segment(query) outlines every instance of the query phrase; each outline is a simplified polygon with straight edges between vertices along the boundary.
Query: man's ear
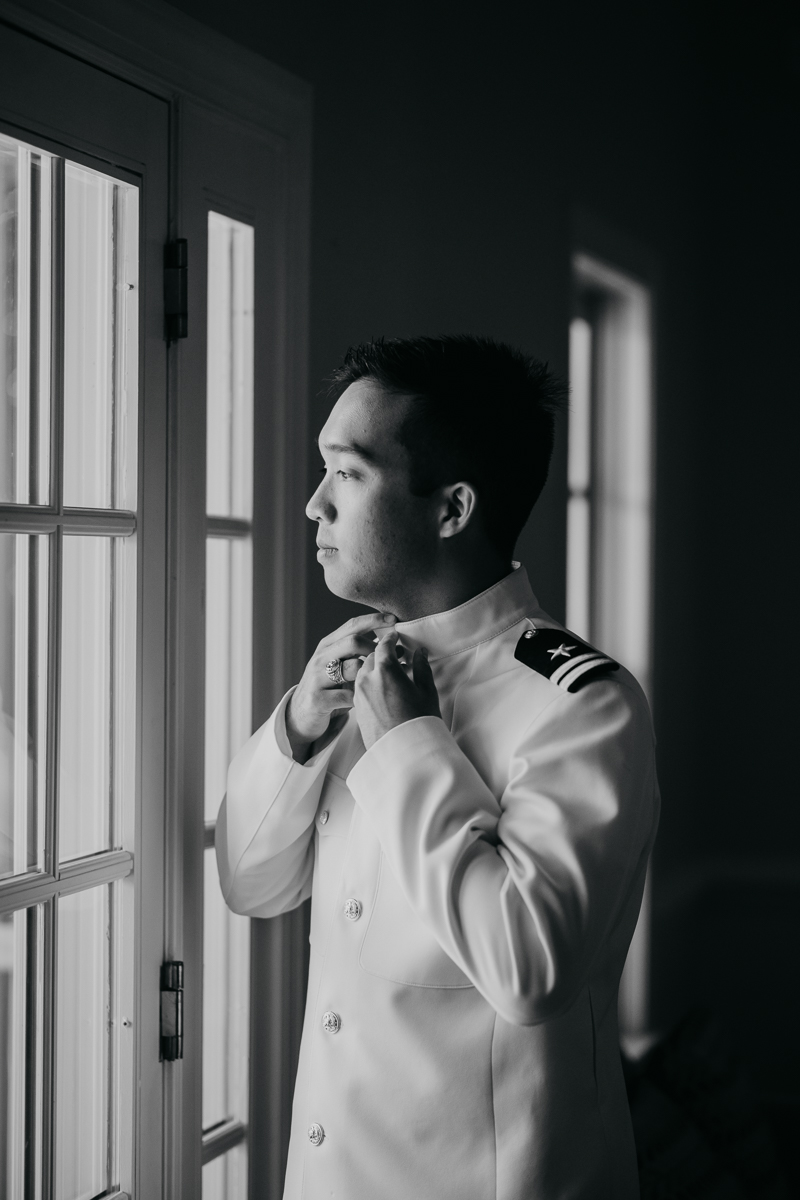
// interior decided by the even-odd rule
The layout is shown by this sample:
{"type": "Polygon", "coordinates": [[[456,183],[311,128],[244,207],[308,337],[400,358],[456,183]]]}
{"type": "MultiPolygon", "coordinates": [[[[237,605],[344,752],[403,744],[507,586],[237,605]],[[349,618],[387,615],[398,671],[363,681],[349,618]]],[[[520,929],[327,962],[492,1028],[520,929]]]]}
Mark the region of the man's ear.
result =
{"type": "Polygon", "coordinates": [[[460,533],[474,520],[478,502],[478,495],[473,485],[465,482],[461,482],[441,488],[441,498],[439,530],[441,538],[452,537],[460,533]]]}

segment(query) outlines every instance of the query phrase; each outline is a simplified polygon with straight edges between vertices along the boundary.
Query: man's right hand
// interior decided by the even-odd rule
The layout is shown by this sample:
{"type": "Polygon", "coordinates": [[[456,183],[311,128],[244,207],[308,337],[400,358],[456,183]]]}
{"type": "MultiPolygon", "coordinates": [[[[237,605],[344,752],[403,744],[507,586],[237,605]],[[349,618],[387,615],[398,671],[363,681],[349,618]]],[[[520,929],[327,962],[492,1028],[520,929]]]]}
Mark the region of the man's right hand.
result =
{"type": "Polygon", "coordinates": [[[309,756],[311,745],[327,731],[333,717],[353,707],[353,682],[364,658],[374,650],[376,641],[392,628],[397,619],[393,614],[374,612],[354,617],[321,641],[308,663],[298,686],[291,698],[286,710],[286,730],[295,760],[303,764],[309,756]],[[326,663],[339,658],[345,683],[339,687],[332,683],[326,672],[326,663]]]}

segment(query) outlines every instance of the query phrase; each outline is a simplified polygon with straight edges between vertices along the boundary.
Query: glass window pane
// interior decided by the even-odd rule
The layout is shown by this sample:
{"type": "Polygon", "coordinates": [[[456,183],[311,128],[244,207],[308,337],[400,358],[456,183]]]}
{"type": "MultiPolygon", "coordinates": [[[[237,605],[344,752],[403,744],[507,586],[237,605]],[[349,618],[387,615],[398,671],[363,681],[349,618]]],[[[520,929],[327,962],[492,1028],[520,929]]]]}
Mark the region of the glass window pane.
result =
{"type": "Polygon", "coordinates": [[[0,337],[0,502],[23,503],[47,503],[49,491],[49,442],[50,420],[49,397],[50,298],[51,156],[21,142],[0,134],[0,337]]]}
{"type": "Polygon", "coordinates": [[[246,1122],[248,1108],[249,988],[250,919],[233,914],[225,904],[220,888],[214,847],[205,850],[204,861],[204,991],[203,1028],[203,1129],[207,1130],[230,1117],[246,1122]]]}
{"type": "Polygon", "coordinates": [[[207,538],[206,614],[206,722],[205,745],[205,820],[215,819],[225,792],[228,764],[252,733],[252,544],[249,538],[225,539],[207,538]]]}
{"type": "Polygon", "coordinates": [[[241,1143],[226,1153],[206,1164],[202,1172],[202,1200],[247,1200],[248,1192],[248,1159],[246,1143],[241,1143]]]}
{"type": "Polygon", "coordinates": [[[69,506],[135,508],[135,490],[138,269],[138,189],[78,165],[66,163],[65,192],[64,503],[69,506]]]}
{"type": "MultiPolygon", "coordinates": [[[[253,272],[254,232],[252,227],[210,212],[208,236],[207,454],[207,513],[250,521],[252,514],[253,402],[253,272]]],[[[252,543],[250,537],[210,537],[207,542],[206,627],[205,818],[213,823],[225,792],[228,764],[252,732],[252,543]]],[[[203,1127],[205,1131],[228,1119],[247,1120],[249,1052],[249,920],[231,914],[222,898],[213,847],[205,853],[204,890],[203,1127]]],[[[247,1192],[247,1151],[242,1145],[207,1165],[203,1172],[203,1200],[245,1200],[247,1192]]]]}
{"type": "Polygon", "coordinates": [[[111,719],[111,538],[67,536],[63,538],[62,566],[61,688],[59,755],[59,847],[62,860],[99,851],[110,847],[111,719]]]}
{"type": "Polygon", "coordinates": [[[591,411],[592,326],[583,318],[575,318],[570,324],[569,357],[569,372],[571,392],[569,414],[568,459],[568,485],[571,492],[582,492],[589,489],[591,481],[592,444],[591,411]]]}
{"type": "Polygon", "coordinates": [[[100,1194],[109,1186],[110,1002],[110,952],[111,946],[110,887],[106,885],[59,898],[58,905],[57,936],[56,1035],[56,1101],[55,1200],[87,1200],[100,1194]]]}
{"type": "Polygon", "coordinates": [[[591,637],[591,503],[586,495],[573,495],[568,498],[567,516],[567,628],[586,640],[591,637]]]}
{"type": "Polygon", "coordinates": [[[47,647],[48,537],[13,534],[0,534],[0,765],[0,878],[42,867],[43,852],[45,783],[47,647]]]}
{"type": "Polygon", "coordinates": [[[207,409],[207,512],[212,515],[252,519],[254,261],[254,231],[252,227],[210,211],[208,233],[207,409]]]}
{"type": "Polygon", "coordinates": [[[208,538],[206,568],[206,647],[205,670],[205,820],[215,820],[225,791],[227,771],[230,760],[228,743],[230,668],[230,540],[221,538],[208,538]]]}
{"type": "Polygon", "coordinates": [[[28,1087],[36,1087],[41,1075],[41,1004],[43,911],[38,907],[0,915],[0,1195],[9,1197],[40,1196],[41,1111],[38,1093],[29,1094],[28,1087]],[[30,1147],[27,1158],[30,1175],[26,1184],[26,1145],[30,1147]],[[33,1069],[26,1073],[28,1061],[33,1069]]]}
{"type": "Polygon", "coordinates": [[[110,845],[133,851],[135,842],[137,659],[137,542],[135,536],[112,539],[112,605],[113,609],[112,652],[112,757],[111,769],[112,793],[110,845]]]}
{"type": "MultiPolygon", "coordinates": [[[[637,281],[605,263],[579,253],[574,260],[576,292],[592,320],[574,319],[570,329],[570,377],[572,388],[569,429],[569,462],[567,622],[577,633],[592,640],[633,672],[647,695],[650,688],[651,587],[653,522],[651,425],[653,420],[651,294],[637,281]]],[[[650,911],[649,881],[620,984],[618,1009],[621,1043],[636,1058],[650,1045],[648,971],[650,911]]]]}

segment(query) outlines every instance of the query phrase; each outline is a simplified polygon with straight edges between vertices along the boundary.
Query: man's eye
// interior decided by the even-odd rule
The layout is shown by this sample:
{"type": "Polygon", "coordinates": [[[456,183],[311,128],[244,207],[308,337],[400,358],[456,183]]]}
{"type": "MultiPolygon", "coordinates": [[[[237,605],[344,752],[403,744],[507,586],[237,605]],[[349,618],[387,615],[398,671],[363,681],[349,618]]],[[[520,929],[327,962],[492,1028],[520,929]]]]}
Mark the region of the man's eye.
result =
{"type": "MultiPolygon", "coordinates": [[[[344,480],[349,480],[355,478],[354,473],[345,471],[344,469],[339,469],[334,473],[344,480]]],[[[327,472],[328,468],[324,466],[319,468],[319,475],[324,476],[327,472]]]]}

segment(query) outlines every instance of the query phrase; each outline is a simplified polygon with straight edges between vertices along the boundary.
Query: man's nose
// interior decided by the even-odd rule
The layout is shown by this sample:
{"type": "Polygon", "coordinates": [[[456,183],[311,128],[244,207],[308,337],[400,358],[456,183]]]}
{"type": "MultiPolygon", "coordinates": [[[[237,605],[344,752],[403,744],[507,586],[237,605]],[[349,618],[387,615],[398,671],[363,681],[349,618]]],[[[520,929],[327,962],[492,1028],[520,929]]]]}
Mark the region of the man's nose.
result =
{"type": "Polygon", "coordinates": [[[326,484],[323,479],[307,504],[305,510],[307,518],[313,521],[328,522],[332,521],[335,515],[335,511],[327,493],[326,484]]]}

